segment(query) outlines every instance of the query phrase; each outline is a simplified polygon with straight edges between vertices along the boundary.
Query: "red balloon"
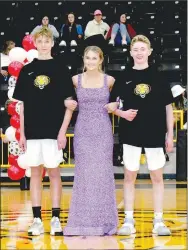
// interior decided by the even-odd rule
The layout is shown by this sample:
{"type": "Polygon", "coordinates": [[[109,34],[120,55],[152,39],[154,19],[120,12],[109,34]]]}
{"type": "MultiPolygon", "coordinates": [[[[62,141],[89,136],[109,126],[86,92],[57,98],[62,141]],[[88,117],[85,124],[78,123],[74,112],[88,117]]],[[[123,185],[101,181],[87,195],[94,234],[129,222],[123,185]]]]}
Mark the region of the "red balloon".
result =
{"type": "Polygon", "coordinates": [[[19,165],[17,163],[18,156],[13,156],[15,155],[10,154],[8,158],[8,161],[10,165],[17,165],[15,166],[19,165]]]}
{"type": "Polygon", "coordinates": [[[44,178],[46,173],[46,169],[44,167],[43,169],[42,178],[44,178]]]}
{"type": "Polygon", "coordinates": [[[8,104],[8,106],[7,110],[9,115],[13,115],[17,114],[16,109],[15,110],[17,102],[10,102],[12,103],[8,104]]]}
{"type": "Polygon", "coordinates": [[[30,35],[28,35],[24,37],[22,43],[23,48],[27,51],[31,50],[32,49],[36,49],[36,47],[34,45],[34,41],[32,36],[30,35]]]}
{"type": "Polygon", "coordinates": [[[18,142],[20,139],[20,129],[17,129],[15,135],[15,136],[18,142]]]}
{"type": "Polygon", "coordinates": [[[20,127],[20,120],[18,116],[17,115],[14,115],[10,118],[10,122],[11,126],[17,129],[20,127]]]}
{"type": "Polygon", "coordinates": [[[20,71],[24,65],[21,63],[17,61],[14,61],[10,63],[8,67],[8,71],[10,75],[17,77],[19,76],[20,71]]]}
{"type": "Polygon", "coordinates": [[[13,180],[19,180],[25,176],[25,169],[20,168],[20,167],[15,165],[11,165],[8,169],[8,172],[7,170],[9,178],[13,180]]]}

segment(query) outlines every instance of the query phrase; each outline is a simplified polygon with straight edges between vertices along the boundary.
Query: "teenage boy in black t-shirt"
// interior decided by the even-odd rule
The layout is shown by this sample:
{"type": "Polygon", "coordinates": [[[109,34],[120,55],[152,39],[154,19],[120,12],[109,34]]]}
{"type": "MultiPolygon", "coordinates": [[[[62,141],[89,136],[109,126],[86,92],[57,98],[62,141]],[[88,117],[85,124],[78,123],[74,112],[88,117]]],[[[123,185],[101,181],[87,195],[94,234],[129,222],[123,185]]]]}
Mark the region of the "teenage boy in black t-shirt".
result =
{"type": "Polygon", "coordinates": [[[34,34],[34,39],[35,45],[38,51],[38,59],[34,59],[31,63],[23,67],[19,76],[14,93],[13,98],[22,101],[20,113],[20,138],[19,145],[24,149],[25,153],[19,157],[18,162],[19,166],[31,167],[31,175],[30,186],[33,214],[34,220],[28,231],[28,235],[39,235],[44,232],[44,229],[41,217],[42,168],[43,164],[47,168],[50,181],[50,187],[52,203],[51,235],[62,234],[62,229],[59,218],[60,214],[60,207],[62,188],[59,165],[63,159],[62,148],[65,148],[66,142],[66,133],[72,114],[71,110],[65,108],[65,105],[70,106],[70,102],[76,106],[75,100],[65,100],[75,96],[75,92],[69,71],[65,65],[61,65],[58,61],[51,56],[51,50],[54,44],[53,36],[50,30],[44,28],[34,34]]]}
{"type": "MultiPolygon", "coordinates": [[[[129,235],[136,232],[134,225],[133,212],[135,192],[135,182],[140,163],[140,156],[143,147],[146,153],[147,161],[153,186],[154,214],[154,226],[152,232],[158,235],[171,235],[170,231],[163,222],[163,196],[164,192],[163,173],[163,167],[165,164],[165,157],[163,147],[166,147],[166,151],[169,152],[173,150],[173,114],[172,105],[173,99],[170,87],[162,78],[160,73],[155,68],[148,65],[148,57],[151,53],[150,42],[146,36],[139,35],[134,37],[131,43],[131,49],[130,53],[133,58],[134,62],[133,68],[128,69],[120,74],[116,83],[111,93],[111,102],[116,102],[118,96],[123,104],[123,110],[117,109],[114,113],[121,117],[119,127],[120,131],[120,139],[123,144],[123,157],[125,168],[124,192],[125,220],[119,231],[119,235],[129,235]]],[[[109,106],[114,104],[110,102],[109,106]]]]}

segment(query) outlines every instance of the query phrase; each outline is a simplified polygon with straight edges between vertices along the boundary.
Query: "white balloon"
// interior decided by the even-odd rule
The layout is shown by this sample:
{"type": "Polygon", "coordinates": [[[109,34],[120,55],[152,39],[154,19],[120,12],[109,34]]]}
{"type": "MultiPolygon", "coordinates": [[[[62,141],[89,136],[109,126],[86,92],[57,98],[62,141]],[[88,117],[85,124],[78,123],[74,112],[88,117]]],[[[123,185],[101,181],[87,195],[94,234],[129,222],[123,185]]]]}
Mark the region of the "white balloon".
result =
{"type": "Polygon", "coordinates": [[[23,63],[26,58],[27,54],[27,53],[23,48],[19,47],[14,47],[16,48],[12,48],[9,53],[9,57],[11,62],[13,61],[17,61],[23,63]]]}
{"type": "Polygon", "coordinates": [[[16,141],[15,132],[16,134],[16,129],[13,127],[11,126],[7,128],[5,132],[5,136],[7,137],[8,141],[16,141]]]}
{"type": "Polygon", "coordinates": [[[28,51],[27,54],[27,60],[30,62],[32,62],[34,58],[38,58],[38,51],[34,49],[32,49],[28,51]]]}
{"type": "Polygon", "coordinates": [[[16,86],[17,78],[18,77],[11,76],[8,81],[8,83],[9,89],[11,87],[15,87],[16,86]]]}
{"type": "Polygon", "coordinates": [[[13,98],[12,98],[15,88],[16,87],[11,87],[10,89],[9,87],[8,94],[7,92],[8,98],[12,101],[16,100],[13,98]]]}
{"type": "Polygon", "coordinates": [[[29,168],[28,167],[28,162],[25,154],[21,154],[21,156],[20,154],[17,160],[17,162],[20,168],[25,169],[29,168]]]}
{"type": "Polygon", "coordinates": [[[25,176],[30,177],[31,177],[31,168],[27,168],[25,172],[25,176]]]}

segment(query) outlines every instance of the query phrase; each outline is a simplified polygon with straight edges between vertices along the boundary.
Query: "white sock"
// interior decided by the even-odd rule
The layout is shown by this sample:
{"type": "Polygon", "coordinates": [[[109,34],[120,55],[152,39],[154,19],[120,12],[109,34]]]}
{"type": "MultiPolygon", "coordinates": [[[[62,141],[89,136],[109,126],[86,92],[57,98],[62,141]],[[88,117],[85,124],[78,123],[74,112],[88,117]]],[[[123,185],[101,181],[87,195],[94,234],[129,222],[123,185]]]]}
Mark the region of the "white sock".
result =
{"type": "Polygon", "coordinates": [[[155,212],[154,214],[154,218],[157,219],[162,219],[163,217],[163,212],[155,212]]]}
{"type": "Polygon", "coordinates": [[[133,211],[124,211],[126,218],[133,218],[133,211]]]}

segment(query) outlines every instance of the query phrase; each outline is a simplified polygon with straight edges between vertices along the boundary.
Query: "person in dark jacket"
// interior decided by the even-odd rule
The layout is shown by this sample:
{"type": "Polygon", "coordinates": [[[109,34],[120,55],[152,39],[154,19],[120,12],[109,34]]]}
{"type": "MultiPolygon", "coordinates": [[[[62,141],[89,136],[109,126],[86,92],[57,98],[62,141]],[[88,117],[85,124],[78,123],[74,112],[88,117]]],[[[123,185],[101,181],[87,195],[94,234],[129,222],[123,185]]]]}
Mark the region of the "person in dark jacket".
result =
{"type": "Polygon", "coordinates": [[[67,15],[67,19],[66,23],[62,25],[60,33],[61,33],[61,37],[64,39],[60,42],[60,46],[67,46],[65,45],[70,44],[70,46],[77,46],[77,42],[78,44],[79,40],[81,40],[83,36],[83,32],[82,27],[80,24],[76,24],[75,20],[75,16],[72,12],[67,15]]]}

